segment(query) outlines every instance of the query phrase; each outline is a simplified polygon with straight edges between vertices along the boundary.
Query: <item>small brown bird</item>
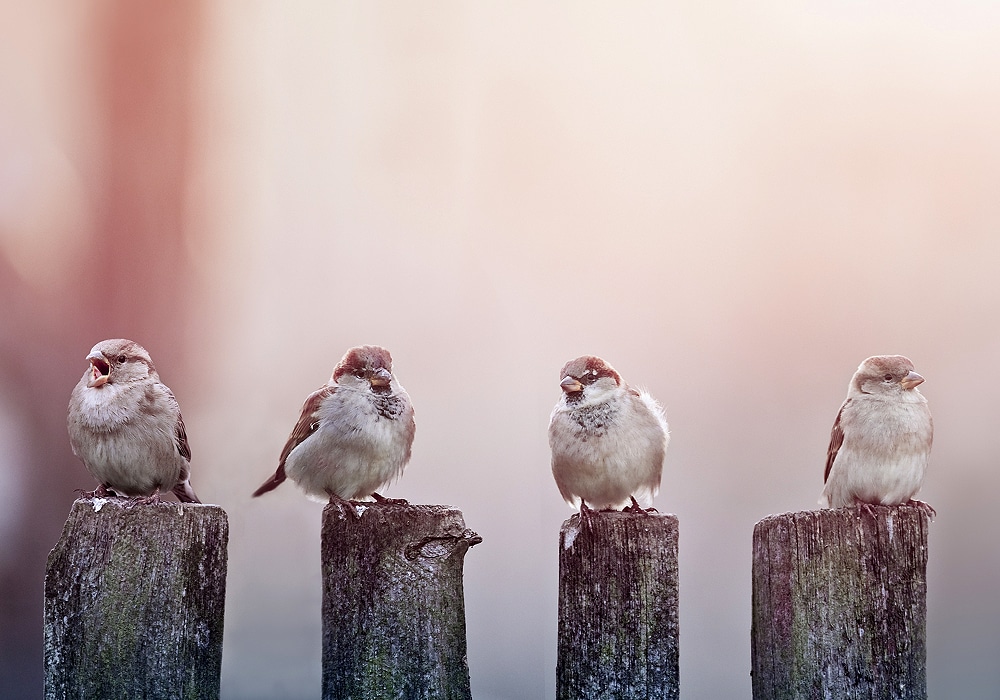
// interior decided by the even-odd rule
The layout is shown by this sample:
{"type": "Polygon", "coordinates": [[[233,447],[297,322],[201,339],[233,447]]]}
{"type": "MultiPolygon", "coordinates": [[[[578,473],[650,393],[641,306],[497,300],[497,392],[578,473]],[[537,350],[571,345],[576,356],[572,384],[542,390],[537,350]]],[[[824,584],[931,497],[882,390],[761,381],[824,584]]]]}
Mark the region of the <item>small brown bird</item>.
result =
{"type": "Polygon", "coordinates": [[[309,495],[333,501],[372,497],[376,500],[386,500],[376,492],[399,476],[410,458],[415,429],[414,412],[408,395],[392,373],[392,359],[390,353],[382,347],[366,345],[349,349],[335,368],[329,382],[308,397],[303,406],[300,417],[282,451],[276,473],[252,494],[259,496],[275,488],[288,478],[295,482],[309,495]]]}
{"type": "Polygon", "coordinates": [[[912,502],[934,512],[925,504],[912,500],[922,485],[933,441],[933,423],[926,399],[916,387],[925,381],[908,358],[898,355],[870,357],[863,361],[849,383],[847,397],[840,409],[832,430],[824,476],[825,486],[819,503],[824,507],[838,508],[860,504],[897,505],[912,502]]]}
{"type": "Polygon", "coordinates": [[[579,504],[581,511],[619,508],[631,502],[633,509],[640,509],[635,497],[648,506],[658,489],[670,433],[661,406],[647,392],[630,388],[612,367],[599,357],[583,356],[568,362],[560,372],[562,395],[551,415],[548,432],[553,476],[563,498],[573,506],[579,504]]]}
{"type": "Polygon", "coordinates": [[[158,498],[160,490],[170,489],[181,502],[200,503],[189,482],[191,452],[178,403],[169,388],[162,383],[147,351],[137,343],[126,339],[109,339],[96,344],[87,357],[89,367],[71,394],[68,417],[68,430],[72,449],[99,483],[95,495],[105,495],[110,491],[125,496],[158,498]]]}

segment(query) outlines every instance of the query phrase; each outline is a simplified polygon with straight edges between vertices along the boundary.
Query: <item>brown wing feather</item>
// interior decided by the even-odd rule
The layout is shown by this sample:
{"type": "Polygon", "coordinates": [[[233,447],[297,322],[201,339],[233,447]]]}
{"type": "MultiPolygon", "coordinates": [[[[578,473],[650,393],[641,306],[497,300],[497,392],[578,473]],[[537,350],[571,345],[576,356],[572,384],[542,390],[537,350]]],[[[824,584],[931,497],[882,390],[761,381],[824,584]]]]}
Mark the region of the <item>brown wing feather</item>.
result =
{"type": "Polygon", "coordinates": [[[296,447],[316,430],[318,426],[316,414],[323,400],[333,394],[337,390],[335,386],[326,385],[310,395],[304,402],[300,416],[284,446],[279,459],[279,464],[274,475],[253,493],[253,497],[257,497],[277,487],[286,479],[285,468],[286,459],[292,451],[296,447]]]}
{"type": "Polygon", "coordinates": [[[841,419],[844,409],[850,404],[851,400],[849,399],[844,402],[839,411],[832,429],[827,458],[824,476],[824,484],[828,480],[832,466],[839,450],[843,443],[844,435],[841,425],[841,419]]]}
{"type": "Polygon", "coordinates": [[[178,412],[178,419],[175,428],[175,440],[179,454],[190,463],[191,457],[191,451],[189,445],[184,422],[182,417],[178,412]]]}

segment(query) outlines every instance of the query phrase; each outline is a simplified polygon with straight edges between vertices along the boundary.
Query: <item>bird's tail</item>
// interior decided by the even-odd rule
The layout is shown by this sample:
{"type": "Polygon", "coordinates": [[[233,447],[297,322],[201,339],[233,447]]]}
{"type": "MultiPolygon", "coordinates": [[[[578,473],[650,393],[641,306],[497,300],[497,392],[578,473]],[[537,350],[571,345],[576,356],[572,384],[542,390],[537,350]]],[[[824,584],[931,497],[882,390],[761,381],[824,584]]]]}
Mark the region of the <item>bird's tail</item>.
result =
{"type": "Polygon", "coordinates": [[[274,489],[282,483],[286,478],[286,476],[283,465],[280,465],[274,475],[258,488],[252,495],[252,497],[257,497],[274,489]]]}
{"type": "Polygon", "coordinates": [[[179,501],[187,503],[196,503],[200,504],[201,502],[193,490],[188,479],[185,480],[176,484],[172,490],[178,499],[179,501]]]}

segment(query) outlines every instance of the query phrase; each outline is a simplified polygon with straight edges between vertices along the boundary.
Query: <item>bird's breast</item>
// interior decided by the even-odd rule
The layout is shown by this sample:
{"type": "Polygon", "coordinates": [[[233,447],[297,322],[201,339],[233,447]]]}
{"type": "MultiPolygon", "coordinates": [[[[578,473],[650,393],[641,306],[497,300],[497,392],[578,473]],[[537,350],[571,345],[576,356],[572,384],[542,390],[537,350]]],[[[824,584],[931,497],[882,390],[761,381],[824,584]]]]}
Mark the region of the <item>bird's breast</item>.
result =
{"type": "Polygon", "coordinates": [[[331,400],[324,403],[317,413],[318,431],[324,434],[324,439],[348,442],[361,442],[378,444],[402,438],[406,433],[412,420],[408,402],[400,397],[392,395],[366,395],[360,392],[337,392],[331,400]]]}
{"type": "Polygon", "coordinates": [[[109,384],[98,387],[86,387],[77,393],[77,409],[73,415],[74,419],[96,432],[105,432],[115,430],[128,423],[133,419],[133,411],[130,407],[127,388],[109,384]]]}
{"type": "Polygon", "coordinates": [[[578,407],[569,411],[568,416],[576,427],[579,436],[583,439],[590,437],[600,437],[608,434],[612,427],[619,412],[618,407],[611,402],[603,402],[601,403],[578,407]]]}

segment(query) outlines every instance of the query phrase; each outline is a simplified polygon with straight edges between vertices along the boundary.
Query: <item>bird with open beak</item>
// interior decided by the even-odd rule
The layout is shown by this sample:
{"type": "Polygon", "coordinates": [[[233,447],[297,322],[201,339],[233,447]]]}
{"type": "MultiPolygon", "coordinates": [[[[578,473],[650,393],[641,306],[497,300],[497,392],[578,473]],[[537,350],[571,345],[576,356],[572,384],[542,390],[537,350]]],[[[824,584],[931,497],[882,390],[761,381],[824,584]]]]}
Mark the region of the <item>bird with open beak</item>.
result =
{"type": "Polygon", "coordinates": [[[897,355],[872,356],[863,361],[849,383],[847,397],[840,409],[832,429],[824,477],[825,485],[819,502],[823,507],[838,508],[862,504],[898,505],[912,502],[934,512],[927,504],[912,500],[922,485],[933,441],[933,423],[926,399],[917,388],[924,380],[907,357],[897,355]]]}
{"type": "Polygon", "coordinates": [[[659,487],[669,433],[662,407],[647,392],[630,387],[610,365],[599,357],[583,356],[566,363],[560,374],[562,394],[551,415],[548,431],[552,472],[561,495],[570,505],[579,506],[583,515],[589,510],[616,509],[631,503],[630,509],[637,511],[650,504],[659,487]]]}
{"type": "Polygon", "coordinates": [[[113,492],[122,496],[147,498],[151,502],[158,501],[160,490],[171,490],[181,502],[200,503],[189,482],[191,451],[178,403],[170,389],[162,383],[147,351],[137,343],[126,339],[109,339],[96,344],[87,357],[89,366],[71,394],[68,417],[68,430],[72,449],[100,485],[93,495],[101,496],[113,492]]]}
{"type": "Polygon", "coordinates": [[[300,416],[281,453],[276,473],[253,493],[255,497],[274,489],[288,477],[308,495],[336,502],[370,497],[380,501],[387,501],[377,492],[400,475],[410,458],[415,429],[414,413],[409,397],[392,372],[392,357],[383,347],[367,345],[349,349],[336,366],[329,382],[308,397],[303,405],[300,416]]]}

